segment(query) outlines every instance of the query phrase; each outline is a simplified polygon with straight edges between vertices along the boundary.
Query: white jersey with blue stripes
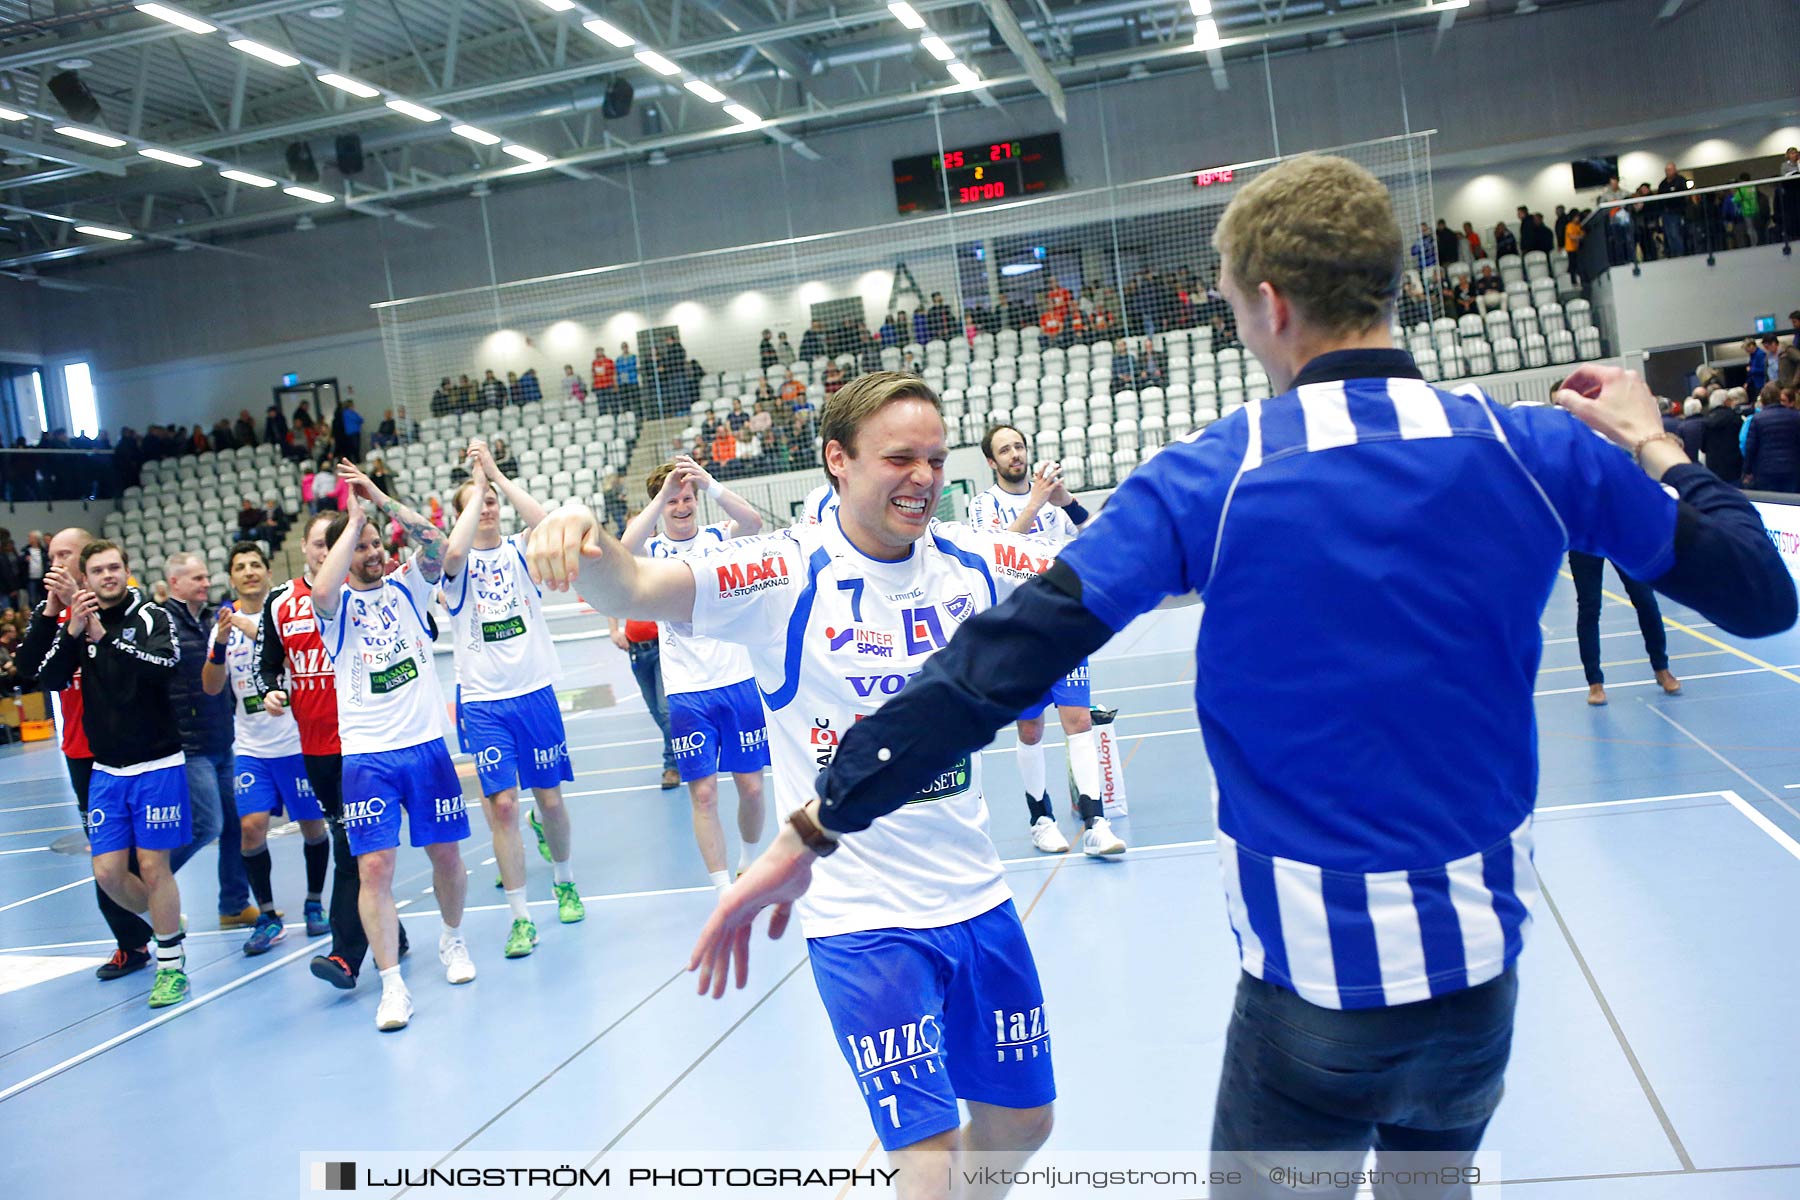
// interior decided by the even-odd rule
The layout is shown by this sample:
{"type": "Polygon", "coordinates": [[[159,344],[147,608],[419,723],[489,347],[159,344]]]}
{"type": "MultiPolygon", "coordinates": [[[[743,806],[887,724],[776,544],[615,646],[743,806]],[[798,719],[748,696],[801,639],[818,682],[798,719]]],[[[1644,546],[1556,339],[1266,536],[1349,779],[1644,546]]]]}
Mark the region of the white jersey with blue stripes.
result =
{"type": "MultiPolygon", "coordinates": [[[[696,634],[691,625],[665,622],[659,624],[661,667],[665,694],[670,695],[707,691],[751,680],[753,673],[748,655],[743,647],[696,634]]],[[[679,542],[659,533],[647,540],[642,554],[650,558],[680,559],[718,549],[731,540],[736,527],[728,522],[699,527],[693,537],[679,542]]]]}
{"type": "MultiPolygon", "coordinates": [[[[302,753],[299,729],[291,709],[283,709],[279,717],[263,710],[258,664],[261,641],[259,635],[247,635],[233,625],[226,646],[226,663],[229,685],[234,701],[234,750],[236,754],[262,758],[277,758],[302,753]]],[[[261,630],[260,612],[254,616],[261,630]]]]}
{"type": "Polygon", "coordinates": [[[1636,578],[1653,579],[1672,567],[1675,502],[1619,451],[1559,409],[1505,410],[1472,388],[1444,392],[1419,379],[1404,354],[1362,351],[1361,368],[1396,372],[1313,383],[1247,407],[1165,449],[1128,477],[1089,530],[1058,557],[1081,581],[1083,606],[1115,631],[1168,595],[1199,591],[1206,605],[1197,643],[1196,711],[1213,769],[1221,876],[1244,970],[1326,1008],[1404,1005],[1497,978],[1518,957],[1538,894],[1530,833],[1538,770],[1532,685],[1542,649],[1538,620],[1567,547],[1607,555],[1636,578]]]}
{"type": "Polygon", "coordinates": [[[451,619],[455,667],[460,701],[493,701],[527,695],[555,683],[560,673],[543,610],[541,589],[530,577],[524,554],[529,532],[520,532],[485,550],[471,547],[459,571],[444,573],[441,584],[451,619]]]}
{"type": "Polygon", "coordinates": [[[836,513],[839,501],[836,490],[829,484],[822,484],[812,490],[803,500],[800,511],[795,521],[795,525],[819,525],[825,523],[827,518],[836,513]]]}
{"type": "MultiPolygon", "coordinates": [[[[869,559],[850,543],[834,517],[821,525],[799,525],[686,559],[697,583],[693,626],[698,632],[746,646],[767,711],[775,807],[780,820],[810,800],[819,769],[830,763],[843,732],[898,691],[965,621],[1002,600],[1020,583],[1048,567],[1050,546],[1026,537],[932,521],[905,561],[869,559]]],[[[979,916],[1011,896],[989,834],[978,753],[952,766],[904,807],[845,839],[836,853],[816,863],[812,887],[796,906],[805,937],[819,937],[879,928],[936,928],[979,916]]]]}
{"type": "MultiPolygon", "coordinates": [[[[967,522],[976,529],[1010,529],[1029,505],[1029,493],[1014,494],[997,484],[973,497],[967,522]]],[[[1079,532],[1073,522],[1061,508],[1045,502],[1037,512],[1027,534],[1048,539],[1060,547],[1074,539],[1079,532]]]]}
{"type": "Polygon", "coordinates": [[[340,588],[336,608],[329,618],[314,604],[315,617],[327,653],[333,661],[336,676],[340,739],[344,755],[404,749],[446,737],[445,710],[424,615],[433,589],[421,576],[414,557],[372,589],[340,588]]]}

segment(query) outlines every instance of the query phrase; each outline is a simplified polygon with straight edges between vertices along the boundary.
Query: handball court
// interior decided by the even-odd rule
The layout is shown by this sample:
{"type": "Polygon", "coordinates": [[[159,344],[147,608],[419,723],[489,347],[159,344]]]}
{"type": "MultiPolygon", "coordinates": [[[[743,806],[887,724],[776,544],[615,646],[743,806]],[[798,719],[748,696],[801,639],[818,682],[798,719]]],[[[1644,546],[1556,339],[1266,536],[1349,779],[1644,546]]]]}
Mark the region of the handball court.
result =
{"type": "MultiPolygon", "coordinates": [[[[558,619],[565,692],[618,700],[568,714],[577,879],[589,907],[584,925],[557,924],[547,864],[527,849],[539,949],[522,961],[500,956],[508,923],[482,818],[471,814],[469,942],[481,976],[452,989],[433,953],[438,926],[424,854],[403,847],[396,887],[416,950],[405,967],[418,1012],[405,1032],[378,1034],[372,966],[354,992],[334,992],[306,970],[320,948],[298,924],[262,959],[240,953],[248,931],[217,932],[212,850],[181,871],[193,999],[160,1015],[144,1006],[153,971],[101,985],[90,973],[112,950],[95,909],[86,857],[46,849],[79,830],[61,755],[45,742],[0,757],[0,1134],[12,1196],[294,1195],[305,1150],[563,1151],[578,1163],[606,1151],[851,1150],[871,1145],[867,1113],[820,1008],[800,937],[754,942],[750,986],[718,1003],[695,997],[685,958],[713,900],[691,838],[685,791],[659,791],[660,739],[617,653],[586,616],[558,619]]],[[[1654,686],[1630,607],[1609,599],[1601,624],[1611,706],[1590,710],[1575,644],[1573,589],[1565,577],[1548,607],[1538,697],[1542,766],[1536,856],[1545,895],[1521,962],[1521,1003],[1507,1094],[1485,1142],[1519,1197],[1775,1200],[1800,1194],[1794,1007],[1800,980],[1800,634],[1742,644],[1665,600],[1671,657],[1685,692],[1667,698],[1654,686]]],[[[1116,1151],[1205,1149],[1238,964],[1216,873],[1206,765],[1190,698],[1195,607],[1150,613],[1093,662],[1096,703],[1118,707],[1132,816],[1116,824],[1132,846],[1121,863],[1038,855],[1030,847],[1008,729],[985,757],[994,831],[1043,976],[1060,1093],[1051,1148],[1116,1151]]],[[[297,922],[304,884],[297,836],[273,838],[278,903],[297,922]]],[[[1051,753],[1052,792],[1069,833],[1061,751],[1051,753]]],[[[729,783],[720,807],[735,840],[729,783]]]]}

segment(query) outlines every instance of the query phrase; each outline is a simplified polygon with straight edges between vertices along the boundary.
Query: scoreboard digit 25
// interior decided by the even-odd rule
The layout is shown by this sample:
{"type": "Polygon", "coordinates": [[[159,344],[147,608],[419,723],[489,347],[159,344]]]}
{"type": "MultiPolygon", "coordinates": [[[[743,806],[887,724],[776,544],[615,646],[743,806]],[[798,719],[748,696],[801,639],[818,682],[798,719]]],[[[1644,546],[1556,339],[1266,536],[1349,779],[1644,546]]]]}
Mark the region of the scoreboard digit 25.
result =
{"type": "Polygon", "coordinates": [[[893,163],[897,208],[901,214],[942,211],[948,206],[954,208],[1018,199],[1067,188],[1059,133],[1051,133],[1002,141],[991,141],[931,154],[896,159],[893,163]]]}

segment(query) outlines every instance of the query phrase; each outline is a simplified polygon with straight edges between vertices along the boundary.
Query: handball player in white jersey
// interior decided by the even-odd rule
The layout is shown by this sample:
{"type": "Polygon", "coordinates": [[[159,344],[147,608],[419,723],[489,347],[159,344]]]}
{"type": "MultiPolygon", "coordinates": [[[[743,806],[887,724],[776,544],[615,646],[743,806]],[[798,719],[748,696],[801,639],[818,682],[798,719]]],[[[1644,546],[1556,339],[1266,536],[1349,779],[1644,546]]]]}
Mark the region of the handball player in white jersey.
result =
{"type": "Polygon", "coordinates": [[[447,542],[441,586],[451,620],[457,684],[457,725],[463,751],[472,754],[512,921],[504,952],[509,959],[530,955],[539,937],[527,907],[524,848],[518,821],[518,788],[531,787],[536,802],[533,817],[552,865],[559,920],[564,924],[582,921],[586,912],[573,878],[570,821],[559,787],[573,778],[562,717],[553,688],[559,669],[541,603],[541,592],[526,572],[523,553],[528,533],[544,516],[542,505],[500,472],[486,443],[476,439],[466,452],[470,478],[454,495],[458,517],[447,542]],[[500,526],[500,498],[503,494],[524,523],[526,530],[503,538],[500,526]]]}
{"type": "Polygon", "coordinates": [[[820,485],[809,492],[802,502],[801,509],[793,524],[803,524],[816,525],[822,524],[838,510],[838,494],[830,483],[820,485]]]}
{"type": "MultiPolygon", "coordinates": [[[[738,797],[737,815],[741,844],[738,873],[752,861],[766,825],[762,773],[770,762],[764,713],[748,654],[741,646],[698,635],[688,626],[665,622],[659,626],[660,663],[677,769],[690,794],[694,834],[711,883],[722,891],[733,884],[717,802],[719,772],[732,773],[738,797]]],[[[759,534],[763,519],[751,505],[716,481],[689,456],[682,455],[652,472],[645,482],[651,502],[627,525],[621,541],[627,552],[657,559],[683,559],[719,548],[733,539],[759,534]],[[705,491],[724,512],[728,520],[705,526],[699,524],[698,495],[705,491]]]]}
{"type": "MultiPolygon", "coordinates": [[[[1034,846],[1045,853],[1065,853],[1070,846],[1057,826],[1046,785],[1045,753],[1042,743],[1045,710],[1054,703],[1065,735],[1074,811],[1083,824],[1082,849],[1091,857],[1117,857],[1128,849],[1102,813],[1098,750],[1090,710],[1089,664],[1085,659],[1016,722],[1018,741],[1016,761],[1026,792],[1034,846]]],[[[1061,549],[1093,518],[1062,483],[1060,465],[1046,462],[1033,471],[1023,433],[1010,425],[997,425],[986,431],[980,446],[997,482],[972,499],[968,524],[978,529],[998,528],[1039,537],[1061,549]]]]}
{"type": "MultiPolygon", "coordinates": [[[[529,555],[534,576],[556,588],[572,586],[598,611],[693,624],[696,633],[746,645],[767,707],[777,809],[786,822],[772,845],[720,904],[726,913],[778,862],[800,862],[809,846],[827,849],[797,910],[821,997],[880,1139],[890,1151],[907,1150],[900,1194],[909,1198],[948,1196],[950,1156],[959,1150],[995,1154],[1019,1164],[1048,1137],[1054,1091],[1049,1032],[1037,971],[988,829],[978,753],[936,777],[899,810],[836,843],[824,837],[815,818],[814,779],[852,723],[881,706],[968,619],[996,603],[1048,562],[1042,544],[1005,531],[981,531],[933,520],[949,447],[938,399],[917,377],[879,371],[855,379],[827,401],[822,422],[825,466],[841,503],[834,517],[671,563],[630,557],[586,508],[559,508],[533,534],[529,555]],[[959,1118],[958,1099],[968,1103],[969,1123],[959,1118]]],[[[710,961],[700,983],[722,994],[726,978],[710,961]]],[[[782,904],[770,924],[771,934],[784,932],[791,910],[782,904]]]]}
{"type": "Polygon", "coordinates": [[[235,598],[233,605],[221,605],[202,674],[202,690],[214,696],[229,686],[234,704],[234,796],[240,820],[240,843],[248,880],[261,915],[243,948],[246,955],[260,956],[285,937],[283,922],[274,905],[271,858],[267,843],[271,811],[278,807],[299,823],[303,837],[307,893],[303,911],[308,938],[330,932],[321,901],[331,848],[323,809],[307,777],[297,719],[286,709],[265,710],[259,672],[261,615],[269,590],[269,568],[260,546],[254,542],[237,542],[229,550],[228,570],[235,598]]]}
{"type": "Polygon", "coordinates": [[[466,894],[466,873],[457,843],[470,836],[462,787],[445,743],[444,712],[424,613],[441,572],[446,536],[418,514],[388,498],[355,466],[346,462],[337,468],[352,486],[352,506],[333,520],[327,534],[332,545],[313,587],[313,608],[325,648],[335,667],[343,759],[344,822],[350,849],[357,859],[360,881],[359,910],[384,987],[375,1022],[383,1031],[405,1027],[414,1009],[398,963],[398,917],[392,887],[403,810],[413,845],[424,849],[433,867],[433,893],[443,919],[439,955],[451,984],[470,982],[477,973],[459,928],[466,894]],[[384,574],[386,557],[373,511],[399,519],[419,549],[393,574],[384,574]]]}

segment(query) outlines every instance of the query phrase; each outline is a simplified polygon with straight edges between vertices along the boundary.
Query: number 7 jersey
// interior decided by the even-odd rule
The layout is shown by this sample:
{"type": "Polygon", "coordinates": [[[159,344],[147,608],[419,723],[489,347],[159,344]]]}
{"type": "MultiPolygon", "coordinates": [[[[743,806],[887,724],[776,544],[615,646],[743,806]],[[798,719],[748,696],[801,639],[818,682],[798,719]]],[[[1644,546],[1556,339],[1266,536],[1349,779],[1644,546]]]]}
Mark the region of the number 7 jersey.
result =
{"type": "MultiPolygon", "coordinates": [[[[900,689],[965,621],[1001,601],[1019,584],[1047,568],[1055,548],[1037,539],[933,521],[905,561],[888,562],[867,558],[848,541],[835,517],[759,538],[742,539],[685,560],[695,579],[694,631],[747,647],[767,712],[776,810],[780,820],[812,799],[815,776],[831,761],[842,733],[900,689]]],[[[990,837],[977,754],[954,765],[905,806],[844,840],[837,852],[815,864],[812,888],[795,906],[806,937],[819,937],[879,928],[934,928],[972,919],[1011,897],[990,837]]]]}

